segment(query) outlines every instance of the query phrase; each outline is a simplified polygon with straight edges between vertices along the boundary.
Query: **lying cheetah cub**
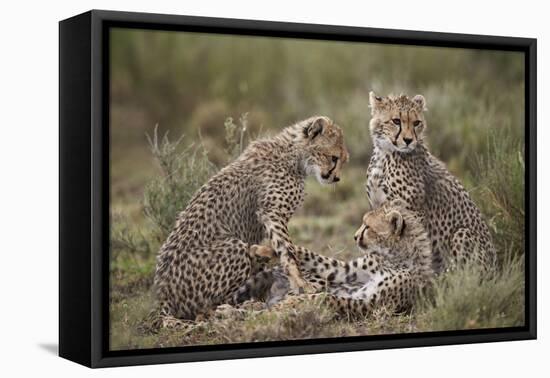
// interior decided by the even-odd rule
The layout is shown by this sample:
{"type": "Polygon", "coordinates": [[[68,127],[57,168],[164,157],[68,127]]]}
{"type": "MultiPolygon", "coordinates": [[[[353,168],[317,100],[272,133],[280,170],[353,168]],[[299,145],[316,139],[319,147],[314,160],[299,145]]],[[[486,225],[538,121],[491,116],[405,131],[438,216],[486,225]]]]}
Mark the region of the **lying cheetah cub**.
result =
{"type": "Polygon", "coordinates": [[[321,184],[338,183],[342,166],[348,159],[342,129],[327,117],[313,117],[286,128],[274,137],[253,142],[236,160],[224,168],[199,189],[187,206],[179,215],[173,230],[158,253],[154,283],[162,325],[170,324],[179,319],[195,319],[198,314],[204,314],[217,305],[231,300],[233,294],[251,275],[251,254],[259,251],[251,246],[267,239],[279,259],[282,269],[288,276],[292,291],[298,291],[307,284],[301,276],[296,263],[295,248],[288,235],[287,224],[294,212],[302,204],[304,193],[304,182],[307,175],[314,175],[321,184]]]}
{"type": "Polygon", "coordinates": [[[346,262],[320,255],[301,247],[296,247],[297,255],[303,277],[316,287],[317,291],[329,293],[308,295],[292,296],[278,303],[288,293],[288,282],[279,270],[261,272],[249,280],[236,294],[236,303],[252,297],[261,298],[267,297],[268,305],[286,306],[296,301],[318,298],[325,301],[343,315],[363,316],[378,306],[386,306],[399,312],[408,310],[412,305],[418,292],[430,282],[433,276],[431,249],[429,238],[419,218],[405,207],[402,201],[395,200],[365,214],[362,225],[355,234],[355,239],[359,248],[364,252],[364,256],[352,261],[346,262]]]}
{"type": "Polygon", "coordinates": [[[424,114],[426,103],[424,97],[420,95],[410,98],[404,95],[396,96],[380,97],[371,92],[370,97],[371,114],[370,129],[374,150],[368,167],[366,189],[371,207],[376,208],[391,199],[402,199],[406,204],[407,208],[420,214],[432,244],[434,271],[440,272],[450,267],[472,261],[489,271],[494,266],[496,255],[489,230],[480,211],[462,185],[447,169],[443,163],[431,154],[425,144],[424,139],[427,124],[424,114]]]}

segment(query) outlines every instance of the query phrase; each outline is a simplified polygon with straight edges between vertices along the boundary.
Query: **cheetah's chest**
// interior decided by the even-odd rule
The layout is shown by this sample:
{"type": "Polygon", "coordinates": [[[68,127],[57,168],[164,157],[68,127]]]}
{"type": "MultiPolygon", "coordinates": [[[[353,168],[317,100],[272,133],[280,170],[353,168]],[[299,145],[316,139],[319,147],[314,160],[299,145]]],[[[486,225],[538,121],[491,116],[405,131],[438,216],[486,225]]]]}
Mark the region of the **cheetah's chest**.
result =
{"type": "Polygon", "coordinates": [[[418,207],[423,203],[424,197],[422,170],[418,165],[416,161],[411,158],[403,158],[394,153],[384,151],[375,149],[367,171],[367,182],[366,189],[370,204],[372,208],[378,208],[385,202],[397,198],[402,199],[412,207],[418,207]]]}

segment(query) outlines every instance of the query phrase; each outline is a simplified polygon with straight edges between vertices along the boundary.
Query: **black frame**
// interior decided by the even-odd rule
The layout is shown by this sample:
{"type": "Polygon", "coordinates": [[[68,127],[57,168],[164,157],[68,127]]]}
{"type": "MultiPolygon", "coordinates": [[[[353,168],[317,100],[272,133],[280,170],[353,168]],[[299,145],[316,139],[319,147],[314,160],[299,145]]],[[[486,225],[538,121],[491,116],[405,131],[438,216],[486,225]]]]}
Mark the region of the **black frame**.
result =
{"type": "Polygon", "coordinates": [[[90,367],[100,367],[303,354],[470,343],[536,339],[536,39],[409,31],[213,18],[94,10],[59,22],[59,85],[60,158],[59,301],[59,356],[90,367]],[[525,185],[526,231],[525,265],[526,269],[525,326],[521,327],[352,337],[346,338],[270,342],[120,351],[109,351],[109,253],[109,208],[109,27],[203,32],[209,33],[385,43],[515,51],[525,53],[525,135],[527,168],[525,185]]]}

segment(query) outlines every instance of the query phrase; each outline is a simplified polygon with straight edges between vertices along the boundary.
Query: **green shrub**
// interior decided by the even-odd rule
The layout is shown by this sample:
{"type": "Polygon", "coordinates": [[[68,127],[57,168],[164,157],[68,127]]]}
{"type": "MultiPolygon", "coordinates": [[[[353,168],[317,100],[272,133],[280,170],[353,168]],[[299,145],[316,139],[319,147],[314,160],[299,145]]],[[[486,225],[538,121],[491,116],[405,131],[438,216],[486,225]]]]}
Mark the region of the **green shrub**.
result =
{"type": "Polygon", "coordinates": [[[112,214],[111,219],[111,249],[112,257],[116,258],[120,252],[124,252],[144,257],[144,256],[148,256],[152,253],[150,241],[148,239],[139,228],[131,225],[126,217],[121,214],[112,214]]]}
{"type": "Polygon", "coordinates": [[[227,117],[224,123],[225,131],[226,154],[228,155],[228,160],[231,161],[237,158],[245,149],[248,142],[248,113],[243,113],[239,118],[239,124],[235,123],[232,117],[227,117]]]}
{"type": "Polygon", "coordinates": [[[159,139],[158,132],[158,126],[154,128],[153,137],[147,136],[151,152],[161,171],[161,175],[154,178],[146,185],[143,198],[143,210],[145,215],[158,230],[158,240],[164,240],[172,228],[178,213],[184,209],[189,201],[195,193],[218,169],[209,161],[207,152],[202,145],[195,146],[191,144],[183,149],[181,145],[184,139],[183,135],[172,143],[169,139],[167,132],[159,139]]]}

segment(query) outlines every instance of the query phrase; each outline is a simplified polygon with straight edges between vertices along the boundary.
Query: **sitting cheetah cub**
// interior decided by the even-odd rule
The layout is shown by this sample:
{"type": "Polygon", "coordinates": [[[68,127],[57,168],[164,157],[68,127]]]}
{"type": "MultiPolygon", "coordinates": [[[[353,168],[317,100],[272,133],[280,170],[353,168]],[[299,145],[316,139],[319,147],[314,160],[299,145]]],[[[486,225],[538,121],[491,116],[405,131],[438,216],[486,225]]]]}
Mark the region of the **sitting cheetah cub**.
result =
{"type": "MultiPolygon", "coordinates": [[[[433,279],[432,261],[430,240],[419,218],[412,212],[406,208],[401,200],[395,200],[365,214],[362,225],[355,234],[355,239],[359,248],[364,252],[364,256],[352,261],[346,262],[320,255],[301,247],[296,248],[301,273],[321,294],[290,296],[283,300],[288,291],[288,282],[283,274],[276,269],[259,273],[250,279],[236,294],[236,303],[251,298],[267,298],[268,306],[282,307],[303,300],[318,299],[325,301],[342,315],[364,316],[378,306],[386,306],[398,312],[409,310],[417,295],[433,279]]],[[[269,253],[264,250],[264,257],[269,253]]]]}
{"type": "Polygon", "coordinates": [[[409,209],[420,214],[432,244],[434,270],[438,273],[450,267],[472,261],[487,270],[492,269],[496,261],[496,255],[489,230],[483,219],[482,214],[460,182],[448,171],[444,164],[429,152],[424,141],[424,136],[427,125],[424,113],[426,106],[425,98],[420,95],[410,98],[404,95],[396,96],[380,97],[371,92],[370,97],[371,114],[370,129],[374,150],[368,167],[366,189],[371,207],[377,208],[387,201],[398,198],[403,200],[409,209]]]}
{"type": "Polygon", "coordinates": [[[280,262],[282,270],[288,275],[292,291],[299,291],[307,284],[301,276],[296,263],[295,248],[288,235],[287,224],[294,212],[302,204],[304,193],[304,182],[307,175],[314,175],[321,184],[338,183],[342,166],[348,159],[342,129],[327,117],[313,117],[286,128],[274,137],[253,142],[236,160],[224,168],[199,189],[187,206],[179,215],[172,231],[158,253],[154,284],[161,326],[172,324],[179,319],[195,319],[197,315],[206,313],[217,305],[231,300],[233,294],[251,275],[251,254],[261,253],[257,246],[251,246],[267,239],[280,262]]]}

